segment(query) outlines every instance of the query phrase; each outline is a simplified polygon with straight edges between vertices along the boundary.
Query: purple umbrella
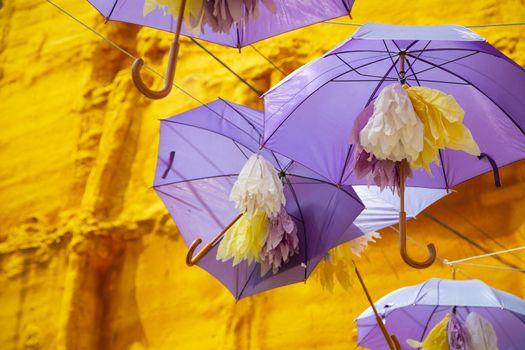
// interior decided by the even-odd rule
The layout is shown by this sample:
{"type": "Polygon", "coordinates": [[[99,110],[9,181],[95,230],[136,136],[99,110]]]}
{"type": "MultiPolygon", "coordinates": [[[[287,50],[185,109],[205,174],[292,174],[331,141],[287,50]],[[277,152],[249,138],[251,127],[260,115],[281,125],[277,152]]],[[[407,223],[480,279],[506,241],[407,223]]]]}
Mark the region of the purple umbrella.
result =
{"type": "MultiPolygon", "coordinates": [[[[322,57],[298,69],[265,95],[265,115],[264,146],[292,158],[336,183],[345,184],[366,184],[367,180],[357,178],[353,172],[352,159],[356,146],[347,142],[355,120],[364,108],[372,104],[384,87],[400,82],[410,85],[435,88],[453,96],[465,111],[464,123],[470,130],[481,150],[481,157],[454,150],[439,150],[441,166],[431,165],[432,177],[422,170],[414,171],[413,177],[407,180],[407,186],[448,189],[475,176],[493,170],[496,181],[499,185],[498,167],[523,159],[525,155],[525,70],[489,44],[481,37],[466,28],[454,25],[434,26],[400,26],[369,23],[363,26],[349,39],[322,57]]],[[[403,219],[401,215],[401,255],[409,265],[420,268],[429,266],[435,259],[434,245],[429,245],[430,257],[423,263],[415,261],[407,255],[403,219]]]]}
{"type": "MultiPolygon", "coordinates": [[[[473,312],[480,316],[491,324],[497,337],[497,345],[499,350],[515,350],[522,349],[525,342],[525,301],[511,294],[493,288],[478,280],[469,280],[461,281],[438,279],[434,278],[418,285],[398,289],[378,300],[375,305],[389,331],[396,335],[403,349],[413,349],[407,345],[406,339],[413,339],[421,342],[439,321],[443,319],[447,313],[454,314],[458,321],[464,325],[469,314],[473,312]]],[[[385,340],[377,324],[372,308],[369,308],[357,318],[358,330],[358,345],[371,349],[383,349],[387,348],[385,340]]]]}
{"type": "Polygon", "coordinates": [[[349,14],[353,5],[354,0],[212,0],[140,0],[130,1],[108,0],[88,0],[108,20],[119,21],[137,24],[175,33],[175,37],[171,47],[169,62],[167,69],[164,87],[159,91],[154,91],[145,86],[140,74],[140,70],[143,64],[142,59],[137,59],[133,65],[132,76],[137,88],[147,97],[156,99],[164,97],[170,92],[173,82],[178,51],[178,39],[180,34],[232,47],[240,48],[261,40],[286,32],[316,23],[349,14]]]}
{"type": "MultiPolygon", "coordinates": [[[[306,280],[318,263],[335,244],[363,209],[363,205],[351,186],[337,186],[298,163],[261,148],[263,113],[252,109],[222,100],[218,100],[179,115],[161,121],[159,153],[154,188],[168,209],[190,251],[186,259],[189,265],[196,263],[215,277],[238,299],[269,289],[306,280]],[[286,199],[286,210],[295,222],[298,229],[299,253],[292,256],[275,275],[271,271],[262,277],[260,265],[256,263],[249,265],[245,261],[232,268],[232,261],[221,262],[216,259],[218,243],[221,237],[216,233],[224,231],[240,213],[229,199],[230,192],[240,170],[253,152],[258,152],[279,170],[284,180],[284,191],[286,199]],[[208,244],[196,257],[191,257],[200,239],[208,244]]],[[[347,239],[355,238],[361,232],[356,232],[347,239]]]]}

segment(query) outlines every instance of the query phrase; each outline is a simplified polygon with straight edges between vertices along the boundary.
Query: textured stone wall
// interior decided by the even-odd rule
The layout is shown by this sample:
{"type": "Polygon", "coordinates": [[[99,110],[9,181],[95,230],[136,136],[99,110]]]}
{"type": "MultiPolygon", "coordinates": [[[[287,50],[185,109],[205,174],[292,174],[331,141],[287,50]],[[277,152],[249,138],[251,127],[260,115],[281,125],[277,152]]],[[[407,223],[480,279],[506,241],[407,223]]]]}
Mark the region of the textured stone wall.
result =
{"type": "MultiPolygon", "coordinates": [[[[219,283],[199,268],[187,268],[184,263],[185,247],[164,207],[151,188],[158,136],[159,119],[199,105],[178,90],[162,101],[148,101],[134,90],[129,75],[130,59],[43,0],[3,0],[0,7],[0,349],[345,349],[354,348],[356,339],[354,319],[367,305],[358,285],[347,291],[325,292],[315,280],[258,295],[236,303],[219,283]]],[[[430,212],[491,251],[525,244],[525,164],[521,162],[502,169],[503,189],[494,189],[490,173],[458,187],[457,192],[431,208],[430,212]]],[[[357,0],[353,15],[355,23],[370,21],[393,23],[430,24],[445,23],[472,24],[524,21],[525,0],[413,1],[357,0]]],[[[219,97],[261,108],[261,99],[189,40],[183,40],[176,82],[204,102],[219,97]]],[[[382,240],[357,261],[375,298],[399,287],[434,277],[451,277],[451,271],[440,263],[421,272],[404,266],[397,252],[396,233],[385,229],[382,240]]],[[[97,12],[84,0],[57,0],[59,4],[118,44],[163,71],[171,36],[163,33],[118,23],[105,24],[97,12]]],[[[320,24],[259,43],[255,45],[288,73],[334,46],[353,32],[353,27],[320,24]]],[[[239,52],[209,44],[205,45],[263,92],[283,77],[250,47],[239,52]]],[[[440,257],[453,259],[482,252],[422,216],[409,225],[410,235],[421,243],[436,242],[440,257]]],[[[525,26],[476,30],[521,65],[525,65],[525,26]]],[[[522,273],[464,267],[457,278],[478,278],[525,298],[525,279],[522,273]]],[[[509,262],[525,266],[525,254],[504,256],[509,262]]],[[[422,249],[413,243],[409,248],[416,254],[422,249]]],[[[487,258],[482,263],[501,264],[487,258]]]]}

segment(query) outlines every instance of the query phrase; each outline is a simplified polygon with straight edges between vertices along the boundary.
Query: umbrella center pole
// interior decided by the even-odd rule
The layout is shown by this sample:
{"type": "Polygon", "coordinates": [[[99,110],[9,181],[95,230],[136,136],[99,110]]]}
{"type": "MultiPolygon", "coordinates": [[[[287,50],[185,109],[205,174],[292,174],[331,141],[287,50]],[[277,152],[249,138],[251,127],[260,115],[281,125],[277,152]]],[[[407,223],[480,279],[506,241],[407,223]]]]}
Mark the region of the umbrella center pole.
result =
{"type": "Polygon", "coordinates": [[[406,52],[403,50],[399,52],[399,60],[400,66],[399,77],[401,85],[404,85],[406,82],[405,62],[406,58],[406,52]]]}
{"type": "MultiPolygon", "coordinates": [[[[407,250],[407,219],[405,209],[405,183],[406,175],[405,170],[410,166],[405,158],[402,161],[398,163],[400,179],[399,188],[400,205],[399,216],[399,226],[400,248],[400,254],[403,260],[410,266],[417,269],[422,269],[427,268],[433,264],[437,256],[435,247],[432,243],[427,245],[428,257],[425,261],[417,261],[410,257],[407,250]]],[[[400,63],[399,76],[401,85],[406,84],[405,60],[406,62],[406,50],[400,50],[399,55],[399,65],[400,63]]]]}
{"type": "Polygon", "coordinates": [[[405,159],[400,162],[399,167],[400,167],[399,172],[400,179],[399,194],[400,199],[399,222],[400,244],[401,247],[406,247],[406,239],[407,223],[407,219],[405,209],[405,180],[406,176],[405,171],[406,163],[407,161],[405,159]]]}
{"type": "Polygon", "coordinates": [[[371,307],[373,311],[378,325],[388,345],[390,350],[401,350],[401,347],[395,335],[390,335],[382,319],[377,311],[369,293],[358,269],[354,261],[352,260],[354,266],[354,270],[356,274],[364,292],[371,307]]]}
{"type": "Polygon", "coordinates": [[[173,40],[178,42],[180,36],[184,13],[186,4],[186,0],[181,0],[180,5],[177,21],[175,35],[173,40]]]}

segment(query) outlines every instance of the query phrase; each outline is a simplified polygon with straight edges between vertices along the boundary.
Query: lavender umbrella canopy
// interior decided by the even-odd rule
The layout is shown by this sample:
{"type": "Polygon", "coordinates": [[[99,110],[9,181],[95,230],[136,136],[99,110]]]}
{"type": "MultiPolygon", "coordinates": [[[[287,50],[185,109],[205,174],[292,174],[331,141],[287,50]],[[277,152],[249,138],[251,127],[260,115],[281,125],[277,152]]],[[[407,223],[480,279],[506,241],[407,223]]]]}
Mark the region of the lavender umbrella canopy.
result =
{"type": "MultiPolygon", "coordinates": [[[[154,187],[175,221],[186,245],[190,246],[195,239],[200,238],[207,243],[239,214],[233,203],[229,199],[230,192],[239,172],[250,156],[259,150],[262,137],[262,112],[222,100],[218,100],[179,115],[161,121],[159,153],[154,187]]],[[[259,153],[285,175],[286,210],[298,225],[299,254],[293,255],[275,275],[271,272],[261,277],[260,265],[256,263],[249,266],[245,261],[232,268],[232,261],[222,262],[216,260],[218,244],[197,264],[218,279],[238,299],[269,289],[305,280],[328,250],[332,248],[362,210],[363,205],[350,185],[338,187],[300,164],[262,148],[259,153]]],[[[356,232],[350,239],[362,233],[356,232]]]]}
{"type": "Polygon", "coordinates": [[[108,21],[112,20],[137,24],[167,31],[174,32],[174,39],[171,45],[163,88],[157,91],[147,87],[140,73],[145,62],[140,58],[135,59],[132,68],[132,76],[134,84],[141,93],[152,99],[160,99],[166,97],[172,89],[179,50],[179,36],[184,35],[238,48],[298,28],[350,13],[353,4],[353,0],[237,0],[109,0],[88,0],[108,21]]]}
{"type": "MultiPolygon", "coordinates": [[[[447,313],[451,313],[454,306],[456,314],[460,321],[465,321],[469,313],[474,312],[491,323],[496,334],[499,350],[522,350],[525,343],[525,301],[511,294],[493,288],[478,280],[447,280],[434,278],[418,285],[399,289],[385,296],[375,303],[378,312],[382,315],[389,332],[396,335],[404,349],[413,349],[406,344],[407,339],[423,340],[438,322],[442,320],[447,313]]],[[[372,309],[370,307],[357,318],[358,330],[358,344],[369,349],[384,349],[388,348],[376,322],[372,309]]]]}
{"type": "MultiPolygon", "coordinates": [[[[183,24],[181,34],[231,47],[240,48],[261,40],[286,32],[330,19],[347,15],[351,11],[354,1],[350,0],[275,0],[271,1],[275,9],[274,14],[266,4],[270,0],[256,0],[259,11],[258,16],[252,20],[242,17],[240,23],[232,25],[228,32],[214,32],[210,26],[206,24],[201,32],[193,33],[183,24]]],[[[88,0],[108,20],[127,22],[171,32],[175,32],[176,28],[175,19],[170,15],[166,14],[162,8],[158,7],[148,14],[144,15],[145,0],[126,1],[120,0],[88,0]]]]}
{"type": "Polygon", "coordinates": [[[364,108],[371,104],[383,88],[399,81],[399,52],[406,51],[406,83],[438,89],[453,96],[465,111],[464,123],[470,130],[485,157],[479,158],[461,151],[449,150],[440,151],[441,167],[431,165],[432,177],[421,169],[415,171],[412,179],[407,179],[407,185],[430,188],[448,188],[493,169],[497,178],[497,168],[525,158],[525,70],[489,44],[481,37],[464,27],[452,25],[434,26],[400,26],[369,23],[364,25],[349,39],[322,57],[302,67],[287,77],[265,95],[265,117],[264,146],[298,161],[336,183],[347,184],[365,184],[367,179],[358,179],[353,175],[351,160],[354,147],[347,142],[355,119],[364,108]]]}

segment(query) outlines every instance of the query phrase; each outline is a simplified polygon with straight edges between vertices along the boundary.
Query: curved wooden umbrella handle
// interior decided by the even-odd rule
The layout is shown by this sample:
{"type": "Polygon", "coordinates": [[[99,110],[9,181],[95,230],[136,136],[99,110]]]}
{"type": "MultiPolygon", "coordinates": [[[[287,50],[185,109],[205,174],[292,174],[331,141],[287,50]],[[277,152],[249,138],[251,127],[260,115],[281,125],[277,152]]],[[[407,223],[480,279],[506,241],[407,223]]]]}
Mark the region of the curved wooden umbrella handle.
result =
{"type": "Polygon", "coordinates": [[[429,255],[427,259],[423,261],[417,261],[411,258],[408,253],[407,249],[406,238],[406,212],[400,212],[400,228],[399,232],[400,238],[400,254],[404,261],[410,266],[417,269],[422,269],[427,268],[433,264],[436,258],[436,249],[433,243],[427,245],[427,249],[429,255]]]}
{"type": "Polygon", "coordinates": [[[159,90],[153,90],[146,86],[142,78],[141,74],[141,70],[144,64],[144,62],[141,58],[137,58],[133,63],[132,68],[132,78],[134,83],[136,87],[142,94],[151,99],[161,99],[167,96],[171,92],[173,85],[176,67],[179,46],[178,39],[174,39],[170,49],[169,60],[166,72],[163,89],[159,90]]]}
{"type": "Polygon", "coordinates": [[[413,259],[408,255],[406,240],[407,222],[404,202],[405,202],[404,194],[405,190],[405,174],[404,170],[406,165],[406,160],[402,160],[400,166],[400,201],[399,224],[400,246],[400,254],[404,261],[410,266],[417,269],[423,269],[428,267],[432,265],[436,258],[436,249],[433,243],[427,245],[429,255],[427,259],[420,262],[413,259]]]}
{"type": "Polygon", "coordinates": [[[178,14],[177,25],[174,39],[171,45],[169,56],[168,63],[164,80],[164,85],[162,89],[155,91],[146,86],[141,75],[141,70],[145,62],[141,58],[137,58],[132,65],[132,79],[136,87],[142,94],[151,99],[161,99],[167,96],[171,92],[173,85],[179,49],[179,42],[178,44],[182,24],[186,0],[181,0],[180,8],[178,14]]]}
{"type": "Polygon", "coordinates": [[[202,239],[198,238],[191,244],[186,257],[186,263],[188,266],[192,266],[198,263],[214,246],[222,237],[244,214],[240,214],[231,222],[218,234],[200,251],[194,256],[193,255],[197,247],[202,243],[202,239]]]}
{"type": "Polygon", "coordinates": [[[198,238],[198,239],[194,240],[189,249],[188,250],[186,257],[186,263],[188,266],[192,266],[196,264],[200,259],[200,254],[204,255],[207,252],[205,247],[200,253],[199,251],[199,255],[194,258],[193,255],[197,247],[202,243],[202,239],[198,238]]]}

